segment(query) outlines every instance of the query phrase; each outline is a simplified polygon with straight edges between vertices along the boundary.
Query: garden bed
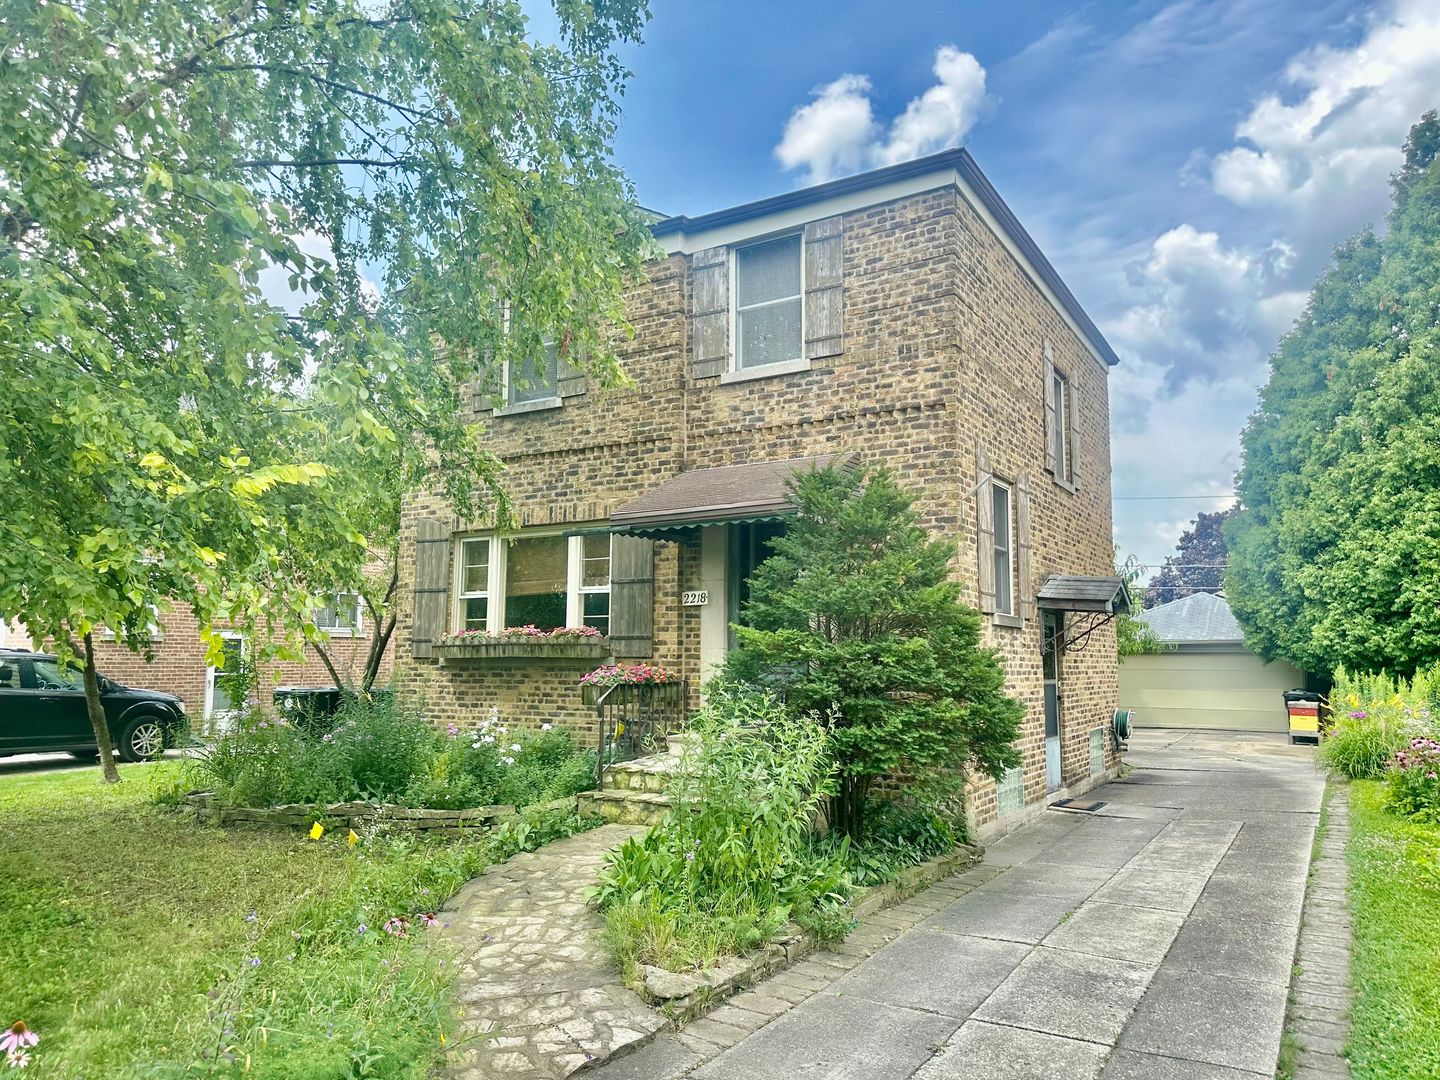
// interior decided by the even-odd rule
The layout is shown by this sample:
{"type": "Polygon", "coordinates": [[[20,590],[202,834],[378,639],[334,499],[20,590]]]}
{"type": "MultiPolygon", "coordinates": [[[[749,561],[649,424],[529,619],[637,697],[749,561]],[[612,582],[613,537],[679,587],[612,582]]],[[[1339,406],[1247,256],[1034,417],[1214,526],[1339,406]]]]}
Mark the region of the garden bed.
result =
{"type": "MultiPolygon", "coordinates": [[[[792,923],[763,946],[742,956],[724,956],[705,969],[695,972],[679,973],[648,965],[639,968],[639,976],[628,985],[633,991],[677,1023],[686,1023],[706,1013],[728,997],[751,987],[816,950],[820,944],[817,936],[792,923]]],[[[980,849],[961,844],[952,851],[901,871],[894,880],[863,889],[852,904],[855,918],[862,919],[903,900],[931,884],[980,861],[980,849]]]]}
{"type": "Polygon", "coordinates": [[[184,805],[194,811],[198,820],[217,825],[248,824],[310,828],[317,822],[329,827],[358,829],[382,825],[393,831],[452,832],[487,827],[534,812],[577,811],[577,797],[571,796],[522,807],[508,803],[454,810],[418,808],[390,804],[357,801],[319,805],[294,803],[271,807],[226,806],[215,801],[214,792],[192,792],[183,798],[184,805]]]}

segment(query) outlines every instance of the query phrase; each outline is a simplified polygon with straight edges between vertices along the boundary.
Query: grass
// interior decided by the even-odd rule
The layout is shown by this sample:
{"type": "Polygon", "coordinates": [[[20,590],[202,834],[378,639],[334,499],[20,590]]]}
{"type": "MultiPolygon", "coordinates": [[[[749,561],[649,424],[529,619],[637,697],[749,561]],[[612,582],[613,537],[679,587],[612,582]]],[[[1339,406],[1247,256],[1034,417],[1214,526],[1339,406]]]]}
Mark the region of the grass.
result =
{"type": "Polygon", "coordinates": [[[498,845],[533,846],[528,840],[472,838],[444,841],[369,836],[352,849],[341,834],[315,841],[289,831],[203,827],[153,801],[180,778],[178,762],[123,766],[124,784],[105,788],[91,769],[5,778],[0,791],[0,938],[5,948],[5,975],[0,980],[0,1027],[21,1019],[42,1036],[27,1075],[42,1078],[216,1077],[238,1075],[276,1080],[420,1079],[436,1064],[449,1031],[452,971],[442,946],[416,924],[404,939],[383,932],[386,919],[431,911],[490,860],[498,845]]]}
{"type": "Polygon", "coordinates": [[[1349,1053],[1354,1080],[1404,1080],[1440,1076],[1440,826],[1411,822],[1384,810],[1385,786],[1375,781],[1355,781],[1351,786],[1349,863],[1351,901],[1354,913],[1353,1001],[1349,1053]]]}

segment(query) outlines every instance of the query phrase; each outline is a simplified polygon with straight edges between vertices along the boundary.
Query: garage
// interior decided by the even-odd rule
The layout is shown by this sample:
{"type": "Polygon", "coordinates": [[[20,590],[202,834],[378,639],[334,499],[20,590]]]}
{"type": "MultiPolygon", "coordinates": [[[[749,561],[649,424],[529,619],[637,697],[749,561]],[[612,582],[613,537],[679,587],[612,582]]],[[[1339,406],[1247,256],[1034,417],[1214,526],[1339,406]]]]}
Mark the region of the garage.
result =
{"type": "Polygon", "coordinates": [[[1214,728],[1242,731],[1287,731],[1287,718],[1281,692],[1306,685],[1306,675],[1285,660],[1267,664],[1244,646],[1242,631],[1223,597],[1205,593],[1197,593],[1137,614],[1171,648],[1163,653],[1123,657],[1119,672],[1120,706],[1134,710],[1134,723],[1140,727],[1214,728]]]}

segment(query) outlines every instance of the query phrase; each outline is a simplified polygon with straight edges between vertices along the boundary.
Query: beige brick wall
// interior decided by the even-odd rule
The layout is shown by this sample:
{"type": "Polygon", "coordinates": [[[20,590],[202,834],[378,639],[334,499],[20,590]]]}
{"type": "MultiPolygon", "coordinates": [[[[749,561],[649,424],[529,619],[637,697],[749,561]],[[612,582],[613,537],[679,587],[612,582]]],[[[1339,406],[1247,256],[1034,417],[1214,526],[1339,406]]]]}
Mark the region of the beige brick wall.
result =
{"type": "MultiPolygon", "coordinates": [[[[996,474],[1012,480],[1028,472],[1033,500],[1033,585],[1050,573],[1112,573],[1107,375],[971,207],[949,188],[851,212],[844,222],[844,351],[805,372],[731,384],[691,377],[689,352],[689,260],[678,254],[650,266],[649,279],[633,288],[629,307],[636,335],[618,347],[633,388],[569,399],[561,409],[488,420],[487,443],[507,464],[503,479],[526,526],[600,522],[614,509],[682,470],[851,450],[864,462],[886,465],[911,492],[927,525],[959,542],[958,573],[971,603],[976,601],[975,499],[977,443],[986,448],[996,474]],[[1046,341],[1072,385],[1080,415],[1076,460],[1077,492],[1066,491],[1044,472],[1043,391],[1046,341]]],[[[405,503],[396,679],[402,692],[421,696],[436,720],[475,724],[493,703],[521,726],[561,722],[593,738],[594,714],[579,705],[577,682],[587,661],[502,662],[414,660],[409,654],[415,522],[421,516],[450,517],[434,494],[414,493],[405,503]]],[[[1117,699],[1114,635],[1107,627],[1064,663],[1063,757],[1066,783],[1078,787],[1089,781],[1089,729],[1108,721],[1117,699]]],[[[698,586],[698,544],[681,542],[657,546],[654,661],[677,667],[695,682],[699,664],[699,610],[680,607],[680,591],[698,586]]],[[[1032,618],[1021,628],[990,626],[987,637],[1005,659],[1011,692],[1028,706],[1022,734],[1027,804],[1044,798],[1043,721],[1039,622],[1032,618]]],[[[993,783],[975,783],[971,806],[982,825],[997,816],[993,783]]],[[[455,522],[455,528],[484,528],[487,522],[455,522]]]]}

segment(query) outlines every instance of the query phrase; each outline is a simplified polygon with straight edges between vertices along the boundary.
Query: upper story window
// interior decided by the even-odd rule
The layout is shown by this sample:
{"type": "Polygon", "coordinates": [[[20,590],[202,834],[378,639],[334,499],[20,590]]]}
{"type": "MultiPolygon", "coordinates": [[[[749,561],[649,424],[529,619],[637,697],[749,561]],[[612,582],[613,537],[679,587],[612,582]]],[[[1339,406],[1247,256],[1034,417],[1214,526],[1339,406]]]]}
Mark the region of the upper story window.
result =
{"type": "Polygon", "coordinates": [[[1057,369],[1052,369],[1051,376],[1054,407],[1050,417],[1052,429],[1050,436],[1054,445],[1054,473],[1057,478],[1064,480],[1069,478],[1069,444],[1068,420],[1070,407],[1068,379],[1057,369]]]}
{"type": "Polygon", "coordinates": [[[995,589],[995,614],[1014,616],[1015,612],[1014,597],[1014,555],[1012,542],[1013,530],[1013,489],[1008,484],[992,479],[990,489],[993,510],[994,532],[993,558],[995,589]]]}
{"type": "Polygon", "coordinates": [[[511,407],[539,402],[558,402],[558,351],[555,342],[545,342],[543,356],[505,363],[503,374],[505,393],[505,406],[511,407]]]}
{"type": "Polygon", "coordinates": [[[746,369],[799,360],[803,355],[803,332],[802,239],[798,233],[737,248],[734,255],[736,368],[746,369]]]}
{"type": "Polygon", "coordinates": [[[333,635],[353,635],[358,633],[362,626],[362,599],[359,593],[352,592],[341,592],[334,595],[329,603],[317,611],[314,620],[316,627],[333,635]]]}
{"type": "Polygon", "coordinates": [[[532,625],[543,630],[585,625],[609,632],[610,540],[608,534],[567,537],[557,534],[523,536],[510,542],[491,537],[461,538],[457,548],[455,627],[497,633],[506,627],[532,625]]]}

